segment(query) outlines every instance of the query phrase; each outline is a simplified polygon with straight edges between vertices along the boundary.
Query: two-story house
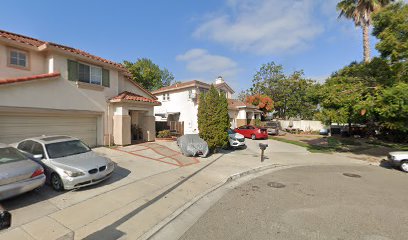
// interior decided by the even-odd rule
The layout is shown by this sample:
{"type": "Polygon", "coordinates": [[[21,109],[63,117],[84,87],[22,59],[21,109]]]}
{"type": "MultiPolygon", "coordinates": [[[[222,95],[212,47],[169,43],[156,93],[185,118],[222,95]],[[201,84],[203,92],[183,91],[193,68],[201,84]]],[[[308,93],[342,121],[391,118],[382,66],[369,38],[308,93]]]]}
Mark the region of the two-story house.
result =
{"type": "Polygon", "coordinates": [[[21,35],[0,30],[0,143],[11,143],[25,138],[44,135],[68,135],[80,138],[90,146],[118,144],[123,145],[131,144],[132,140],[141,139],[152,142],[155,138],[155,130],[154,107],[160,105],[155,96],[130,79],[130,73],[120,64],[90,54],[81,50],[21,35]]]}
{"type": "MultiPolygon", "coordinates": [[[[197,119],[198,107],[198,97],[200,93],[205,93],[210,89],[211,85],[207,83],[196,80],[180,83],[179,83],[166,87],[164,87],[152,92],[158,99],[161,103],[161,105],[154,108],[157,125],[163,128],[175,129],[179,125],[183,126],[181,134],[198,133],[198,123],[197,119]]],[[[254,105],[247,104],[235,99],[232,99],[234,91],[224,80],[222,77],[218,77],[215,82],[214,85],[220,92],[225,94],[228,100],[229,114],[232,129],[246,124],[254,124],[256,118],[260,119],[262,113],[254,105]]]]}

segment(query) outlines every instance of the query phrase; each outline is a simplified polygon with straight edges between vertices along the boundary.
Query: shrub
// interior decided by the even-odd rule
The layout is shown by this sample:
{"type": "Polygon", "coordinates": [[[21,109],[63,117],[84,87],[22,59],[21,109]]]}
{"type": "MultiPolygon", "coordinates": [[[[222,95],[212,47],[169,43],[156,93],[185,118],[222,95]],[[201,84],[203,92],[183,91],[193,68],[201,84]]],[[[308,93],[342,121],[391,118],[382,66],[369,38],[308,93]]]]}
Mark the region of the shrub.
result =
{"type": "Polygon", "coordinates": [[[200,94],[200,99],[198,107],[198,123],[199,133],[200,137],[208,143],[208,146],[211,151],[215,151],[217,148],[221,148],[227,146],[228,142],[228,135],[227,131],[230,126],[228,111],[228,103],[225,95],[219,93],[217,89],[212,85],[210,89],[206,94],[200,94]]]}
{"type": "Polygon", "coordinates": [[[261,126],[261,124],[262,124],[260,119],[255,119],[254,123],[255,121],[255,126],[261,126]]]}
{"type": "Polygon", "coordinates": [[[161,130],[163,131],[159,131],[157,137],[160,138],[169,138],[171,137],[171,133],[170,130],[161,130]]]}

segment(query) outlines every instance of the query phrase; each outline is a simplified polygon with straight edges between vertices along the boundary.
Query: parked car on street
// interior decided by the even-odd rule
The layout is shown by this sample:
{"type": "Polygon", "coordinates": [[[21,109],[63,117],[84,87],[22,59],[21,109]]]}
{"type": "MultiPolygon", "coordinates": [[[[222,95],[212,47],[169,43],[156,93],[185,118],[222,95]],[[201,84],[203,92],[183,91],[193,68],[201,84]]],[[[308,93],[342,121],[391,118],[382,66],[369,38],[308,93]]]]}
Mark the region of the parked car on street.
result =
{"type": "Polygon", "coordinates": [[[228,129],[229,142],[229,146],[232,147],[236,148],[243,147],[246,145],[245,142],[245,138],[242,134],[235,132],[236,131],[232,129],[228,129]]]}
{"type": "Polygon", "coordinates": [[[29,159],[23,154],[19,151],[13,147],[5,144],[0,144],[0,200],[6,199],[33,190],[42,186],[45,182],[46,178],[44,174],[44,170],[42,166],[35,162],[29,159]]]}
{"type": "Polygon", "coordinates": [[[279,135],[279,131],[280,125],[279,127],[279,122],[273,121],[269,121],[271,122],[266,122],[265,126],[267,129],[268,134],[271,135],[279,135]]]}
{"type": "Polygon", "coordinates": [[[43,137],[30,138],[15,144],[18,149],[24,153],[30,158],[40,163],[44,167],[46,176],[53,189],[57,191],[68,190],[91,185],[96,184],[110,177],[115,167],[114,162],[108,158],[98,155],[94,152],[84,143],[78,139],[67,136],[41,136],[43,137]]]}
{"type": "Polygon", "coordinates": [[[390,152],[388,155],[388,161],[395,167],[399,167],[402,171],[407,172],[408,172],[408,151],[398,151],[394,152],[390,152]]]}
{"type": "Polygon", "coordinates": [[[235,132],[242,134],[244,137],[254,139],[252,140],[259,139],[267,139],[268,137],[267,129],[250,125],[244,125],[242,126],[235,129],[234,128],[235,132]]]}
{"type": "Polygon", "coordinates": [[[205,157],[209,154],[209,150],[207,142],[200,138],[198,134],[186,134],[176,139],[177,140],[177,144],[180,148],[183,155],[190,157],[197,156],[205,157]]]}
{"type": "Polygon", "coordinates": [[[319,134],[322,135],[326,136],[329,135],[330,130],[326,128],[323,128],[319,130],[319,134]]]}

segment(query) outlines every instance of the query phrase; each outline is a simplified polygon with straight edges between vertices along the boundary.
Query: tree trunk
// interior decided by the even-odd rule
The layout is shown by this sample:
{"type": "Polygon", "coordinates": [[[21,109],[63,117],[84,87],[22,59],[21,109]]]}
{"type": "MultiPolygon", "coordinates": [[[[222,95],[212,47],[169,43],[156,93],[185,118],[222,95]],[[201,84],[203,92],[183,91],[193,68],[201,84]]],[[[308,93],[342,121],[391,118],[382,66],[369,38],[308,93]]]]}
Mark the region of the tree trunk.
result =
{"type": "Polygon", "coordinates": [[[371,59],[370,58],[370,47],[369,30],[369,25],[366,23],[362,26],[363,30],[363,42],[364,58],[364,62],[369,63],[371,59]]]}

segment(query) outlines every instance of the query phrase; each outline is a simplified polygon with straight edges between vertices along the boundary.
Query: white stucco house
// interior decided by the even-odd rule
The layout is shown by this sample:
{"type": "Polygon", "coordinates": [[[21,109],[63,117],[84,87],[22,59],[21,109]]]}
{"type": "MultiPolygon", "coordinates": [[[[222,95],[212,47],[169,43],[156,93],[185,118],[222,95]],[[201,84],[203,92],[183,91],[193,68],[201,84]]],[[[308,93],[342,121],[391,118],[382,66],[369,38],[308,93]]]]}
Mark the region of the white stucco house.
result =
{"type": "MultiPolygon", "coordinates": [[[[152,92],[158,99],[161,103],[161,105],[154,108],[156,123],[158,129],[168,129],[180,131],[178,128],[181,126],[181,134],[198,133],[198,124],[197,120],[198,106],[198,97],[200,93],[206,92],[210,89],[211,84],[196,80],[180,83],[165,87],[152,92]]],[[[235,99],[232,99],[234,91],[224,80],[222,77],[218,77],[214,83],[214,85],[220,92],[225,93],[228,100],[230,121],[232,129],[246,124],[254,124],[255,119],[261,117],[261,112],[253,105],[247,104],[235,99]]]]}
{"type": "Polygon", "coordinates": [[[155,96],[131,80],[129,72],[120,64],[102,58],[77,49],[13,33],[0,30],[0,143],[11,143],[25,138],[44,135],[68,135],[80,138],[90,146],[107,145],[113,144],[122,145],[131,144],[132,140],[154,141],[155,137],[155,130],[154,107],[160,105],[155,96]]]}

